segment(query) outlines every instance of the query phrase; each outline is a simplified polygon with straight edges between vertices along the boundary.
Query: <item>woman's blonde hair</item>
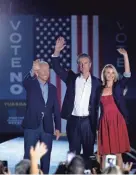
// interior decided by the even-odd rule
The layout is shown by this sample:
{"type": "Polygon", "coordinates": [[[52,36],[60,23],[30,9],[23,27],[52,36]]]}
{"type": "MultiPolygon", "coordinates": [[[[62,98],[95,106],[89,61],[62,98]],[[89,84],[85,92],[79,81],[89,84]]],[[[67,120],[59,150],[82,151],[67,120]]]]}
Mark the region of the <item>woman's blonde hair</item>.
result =
{"type": "Polygon", "coordinates": [[[107,64],[107,66],[106,64],[102,70],[101,75],[102,84],[105,85],[106,84],[105,73],[106,69],[108,68],[112,68],[115,74],[115,77],[114,82],[115,82],[119,79],[119,75],[115,67],[111,64],[107,64]]]}

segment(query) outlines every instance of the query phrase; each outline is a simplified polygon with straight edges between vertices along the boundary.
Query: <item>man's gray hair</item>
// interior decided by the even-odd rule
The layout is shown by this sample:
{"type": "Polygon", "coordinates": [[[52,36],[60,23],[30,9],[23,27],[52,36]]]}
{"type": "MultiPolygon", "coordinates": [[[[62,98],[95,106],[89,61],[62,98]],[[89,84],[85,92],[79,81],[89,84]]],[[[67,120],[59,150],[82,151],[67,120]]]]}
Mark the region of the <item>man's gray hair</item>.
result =
{"type": "Polygon", "coordinates": [[[79,60],[82,58],[88,58],[91,64],[92,60],[91,62],[91,58],[88,54],[84,53],[82,53],[78,55],[77,60],[77,64],[79,64],[79,60]]]}
{"type": "Polygon", "coordinates": [[[122,175],[122,172],[119,166],[112,166],[114,167],[109,167],[105,168],[102,172],[102,174],[115,174],[122,175]]]}
{"type": "Polygon", "coordinates": [[[30,174],[30,160],[26,159],[21,160],[17,165],[16,163],[15,170],[15,174],[30,174]]]}
{"type": "Polygon", "coordinates": [[[40,64],[48,64],[49,66],[48,62],[44,61],[45,60],[40,60],[40,64]]]}

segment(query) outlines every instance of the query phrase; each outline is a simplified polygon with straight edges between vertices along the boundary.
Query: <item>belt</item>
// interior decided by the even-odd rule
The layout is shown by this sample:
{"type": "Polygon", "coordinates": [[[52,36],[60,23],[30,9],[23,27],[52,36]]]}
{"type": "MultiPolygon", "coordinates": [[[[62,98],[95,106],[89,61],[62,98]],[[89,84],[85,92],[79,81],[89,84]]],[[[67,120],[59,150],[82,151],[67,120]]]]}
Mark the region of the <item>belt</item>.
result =
{"type": "Polygon", "coordinates": [[[80,116],[70,115],[73,117],[80,118],[84,119],[90,117],[88,116],[80,116]]]}

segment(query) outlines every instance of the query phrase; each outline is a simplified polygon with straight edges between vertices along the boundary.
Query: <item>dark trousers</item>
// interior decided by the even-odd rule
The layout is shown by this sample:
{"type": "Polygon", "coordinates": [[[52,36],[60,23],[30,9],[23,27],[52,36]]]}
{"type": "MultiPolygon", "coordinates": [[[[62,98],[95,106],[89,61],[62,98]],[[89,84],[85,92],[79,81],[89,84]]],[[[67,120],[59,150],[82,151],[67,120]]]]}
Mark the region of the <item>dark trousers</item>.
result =
{"type": "Polygon", "coordinates": [[[42,158],[41,161],[41,170],[42,170],[44,174],[48,174],[49,172],[50,162],[50,158],[52,147],[53,135],[48,133],[45,133],[43,127],[43,122],[41,122],[41,124],[38,128],[34,130],[35,129],[25,129],[24,132],[24,151],[25,149],[24,159],[30,159],[30,148],[31,146],[35,146],[37,142],[38,141],[43,142],[47,145],[48,151],[42,158]]]}
{"type": "Polygon", "coordinates": [[[67,134],[69,145],[69,149],[70,151],[75,152],[79,155],[81,151],[81,145],[83,149],[83,156],[86,160],[87,159],[92,155],[93,155],[93,147],[94,149],[93,140],[94,140],[93,135],[91,129],[91,127],[89,117],[87,117],[83,118],[83,117],[72,116],[68,119],[67,124],[67,126],[66,131],[67,129],[67,134]]]}

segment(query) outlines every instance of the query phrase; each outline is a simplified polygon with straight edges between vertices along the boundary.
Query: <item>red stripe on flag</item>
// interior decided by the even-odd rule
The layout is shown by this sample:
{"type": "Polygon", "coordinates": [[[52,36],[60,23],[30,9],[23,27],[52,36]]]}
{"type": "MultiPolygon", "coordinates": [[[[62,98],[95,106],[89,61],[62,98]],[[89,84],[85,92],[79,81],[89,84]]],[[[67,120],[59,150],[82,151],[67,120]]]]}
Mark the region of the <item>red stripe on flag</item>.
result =
{"type": "MultiPolygon", "coordinates": [[[[82,53],[82,16],[77,16],[77,51],[78,55],[82,53]]],[[[79,73],[79,66],[77,69],[79,73]]]]}
{"type": "Polygon", "coordinates": [[[77,16],[77,51],[79,55],[82,51],[82,17],[81,16],[77,16]]]}
{"type": "Polygon", "coordinates": [[[100,23],[99,21],[99,76],[101,79],[101,72],[103,67],[103,63],[102,50],[102,34],[101,30],[102,32],[100,23]]]}
{"type": "Polygon", "coordinates": [[[93,73],[93,44],[92,46],[93,40],[93,22],[92,18],[94,18],[92,16],[88,16],[88,53],[91,58],[92,63],[91,68],[91,73],[93,73]]]}
{"type": "Polygon", "coordinates": [[[56,83],[57,91],[58,99],[60,108],[61,110],[61,80],[57,75],[56,77],[56,83]]]}

